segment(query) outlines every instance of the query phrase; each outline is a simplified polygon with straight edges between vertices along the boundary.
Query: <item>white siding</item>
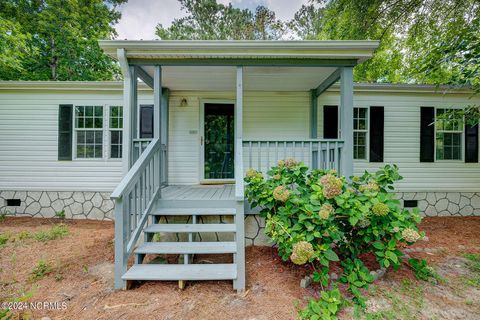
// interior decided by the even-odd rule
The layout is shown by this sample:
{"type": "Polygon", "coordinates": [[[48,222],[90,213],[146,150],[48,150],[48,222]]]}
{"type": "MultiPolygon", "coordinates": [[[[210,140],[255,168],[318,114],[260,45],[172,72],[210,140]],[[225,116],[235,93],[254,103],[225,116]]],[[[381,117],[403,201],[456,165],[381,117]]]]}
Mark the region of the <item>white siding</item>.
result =
{"type": "MultiPolygon", "coordinates": [[[[170,106],[169,141],[169,184],[194,184],[199,182],[200,176],[200,112],[200,105],[202,101],[215,100],[235,100],[234,93],[222,92],[224,93],[214,92],[177,91],[171,93],[170,106]],[[183,98],[187,99],[188,105],[180,108],[180,103],[183,98]]],[[[244,139],[303,139],[308,138],[309,92],[244,92],[244,139]]]]}
{"type": "MultiPolygon", "coordinates": [[[[58,139],[58,114],[59,104],[88,105],[123,105],[122,94],[120,90],[112,91],[70,91],[16,90],[12,91],[2,90],[0,94],[0,190],[85,191],[101,191],[112,192],[121,179],[121,160],[89,160],[58,161],[57,147],[58,139]]],[[[150,103],[151,99],[140,99],[140,103],[150,103]]]]}
{"type": "MultiPolygon", "coordinates": [[[[85,160],[57,161],[58,117],[58,104],[99,104],[103,105],[122,104],[122,92],[120,87],[110,90],[91,89],[77,90],[0,90],[0,190],[101,191],[111,192],[121,179],[121,163],[117,160],[85,160]]],[[[429,191],[434,192],[460,191],[467,192],[479,191],[480,183],[480,163],[449,162],[419,163],[420,106],[464,106],[472,103],[467,94],[449,94],[369,92],[356,92],[354,98],[355,106],[366,107],[373,105],[385,107],[385,163],[397,163],[404,178],[398,185],[398,191],[411,192],[429,191]]],[[[176,91],[171,93],[169,121],[169,184],[194,184],[200,181],[200,102],[211,99],[236,100],[233,92],[176,91]],[[187,107],[179,107],[183,97],[188,101],[187,107]]],[[[309,139],[309,92],[260,92],[244,93],[244,139],[309,139]]],[[[320,138],[323,131],[322,105],[339,103],[338,91],[327,91],[319,97],[319,117],[318,130],[320,138]]],[[[374,170],[383,164],[355,161],[355,173],[360,174],[365,170],[374,170]]],[[[152,103],[151,92],[143,91],[139,98],[139,104],[152,103]]]]}
{"type": "MultiPolygon", "coordinates": [[[[461,161],[437,161],[433,163],[423,163],[419,162],[420,148],[420,106],[447,107],[464,107],[472,103],[476,100],[470,100],[468,94],[461,95],[453,94],[444,95],[440,93],[414,93],[356,92],[354,96],[354,105],[358,107],[381,106],[385,107],[384,163],[397,164],[404,179],[397,185],[398,191],[409,192],[419,192],[424,191],[435,192],[477,192],[480,187],[480,163],[465,163],[461,161]]],[[[338,92],[326,92],[319,99],[319,137],[323,132],[323,124],[322,105],[339,104],[338,92]]],[[[382,166],[382,163],[370,163],[366,161],[357,160],[354,164],[355,174],[360,175],[366,170],[372,171],[382,166]]],[[[478,97],[475,103],[480,103],[478,97]]]]}

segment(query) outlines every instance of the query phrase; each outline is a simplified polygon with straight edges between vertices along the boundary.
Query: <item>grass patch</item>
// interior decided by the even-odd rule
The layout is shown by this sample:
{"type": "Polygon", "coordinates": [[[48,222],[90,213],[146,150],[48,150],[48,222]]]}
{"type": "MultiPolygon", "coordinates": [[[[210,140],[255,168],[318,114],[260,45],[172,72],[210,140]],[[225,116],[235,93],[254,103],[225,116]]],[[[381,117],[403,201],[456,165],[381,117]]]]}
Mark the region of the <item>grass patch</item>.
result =
{"type": "Polygon", "coordinates": [[[46,261],[42,259],[43,260],[39,260],[35,266],[31,271],[29,280],[32,281],[37,281],[43,279],[45,276],[53,271],[53,267],[46,261]]]}
{"type": "Polygon", "coordinates": [[[68,228],[64,225],[60,224],[55,226],[48,230],[44,231],[40,231],[34,235],[34,238],[38,241],[48,241],[57,239],[62,238],[68,235],[69,233],[68,228]]]}
{"type": "Polygon", "coordinates": [[[467,265],[468,269],[472,272],[472,275],[468,277],[465,277],[465,283],[470,286],[476,287],[480,287],[480,253],[472,254],[470,253],[462,255],[467,259],[467,265]]]}
{"type": "Polygon", "coordinates": [[[11,236],[9,233],[0,233],[0,246],[3,246],[4,245],[10,240],[11,236]]]}
{"type": "MultiPolygon", "coordinates": [[[[414,281],[407,279],[403,279],[399,284],[387,289],[385,288],[377,287],[373,290],[369,290],[370,299],[373,301],[373,305],[377,304],[377,307],[370,307],[365,310],[358,306],[354,306],[353,318],[357,319],[378,320],[419,319],[419,313],[422,309],[425,301],[423,287],[417,285],[414,281]]],[[[371,304],[367,301],[367,306],[371,304]]]]}

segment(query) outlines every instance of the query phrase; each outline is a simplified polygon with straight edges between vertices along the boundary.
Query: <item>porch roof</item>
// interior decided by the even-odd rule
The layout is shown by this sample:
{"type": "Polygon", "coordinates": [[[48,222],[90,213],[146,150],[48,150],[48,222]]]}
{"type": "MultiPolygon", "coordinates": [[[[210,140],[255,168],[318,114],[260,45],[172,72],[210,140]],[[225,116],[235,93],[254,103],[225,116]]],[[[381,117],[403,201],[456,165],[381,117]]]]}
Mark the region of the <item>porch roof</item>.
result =
{"type": "Polygon", "coordinates": [[[159,63],[163,65],[200,65],[204,64],[213,65],[302,65],[325,66],[355,65],[369,59],[379,44],[379,41],[363,40],[295,41],[259,41],[225,40],[210,41],[196,40],[152,40],[148,41],[140,40],[103,40],[99,42],[101,48],[110,56],[117,60],[117,49],[124,49],[130,64],[139,64],[143,65],[159,63]]]}

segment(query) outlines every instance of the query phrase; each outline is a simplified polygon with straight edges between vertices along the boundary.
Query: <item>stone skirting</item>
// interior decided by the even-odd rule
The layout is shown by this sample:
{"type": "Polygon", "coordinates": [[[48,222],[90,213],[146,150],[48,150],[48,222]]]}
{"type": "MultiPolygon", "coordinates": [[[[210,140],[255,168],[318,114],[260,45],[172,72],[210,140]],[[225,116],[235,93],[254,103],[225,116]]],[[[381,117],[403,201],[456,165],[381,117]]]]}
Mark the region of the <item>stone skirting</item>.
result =
{"type": "Polygon", "coordinates": [[[9,214],[19,216],[25,216],[45,218],[49,218],[54,217],[57,212],[65,211],[65,218],[103,220],[113,220],[113,213],[114,203],[110,198],[110,193],[98,192],[62,192],[40,191],[0,191],[0,214],[9,214]],[[7,206],[7,199],[16,199],[20,200],[20,206],[7,206]]]}
{"type": "Polygon", "coordinates": [[[413,193],[397,193],[397,198],[401,200],[401,205],[403,205],[404,200],[418,200],[418,207],[423,216],[471,216],[480,215],[480,193],[470,193],[448,192],[423,192],[413,193]]]}
{"type": "MultiPolygon", "coordinates": [[[[114,215],[113,211],[114,205],[113,201],[109,198],[110,194],[102,192],[78,192],[0,191],[0,214],[4,213],[13,215],[46,218],[54,217],[56,212],[64,210],[66,218],[104,220],[113,220],[114,215]],[[20,199],[20,206],[7,206],[6,199],[20,199]]],[[[419,208],[423,216],[465,216],[480,215],[480,193],[456,193],[452,192],[446,193],[434,192],[400,193],[396,194],[402,205],[405,200],[417,200],[419,208]]],[[[265,220],[257,215],[250,214],[245,216],[245,233],[246,245],[269,245],[268,238],[264,235],[265,220]]],[[[198,234],[199,240],[208,241],[230,241],[231,235],[218,233],[216,234],[198,234]]],[[[199,217],[198,223],[232,223],[231,217],[199,217]]],[[[171,217],[162,223],[185,223],[184,217],[171,217]]],[[[179,235],[174,235],[173,241],[178,240],[179,235]]],[[[164,235],[165,237],[170,238],[170,236],[164,235]]]]}

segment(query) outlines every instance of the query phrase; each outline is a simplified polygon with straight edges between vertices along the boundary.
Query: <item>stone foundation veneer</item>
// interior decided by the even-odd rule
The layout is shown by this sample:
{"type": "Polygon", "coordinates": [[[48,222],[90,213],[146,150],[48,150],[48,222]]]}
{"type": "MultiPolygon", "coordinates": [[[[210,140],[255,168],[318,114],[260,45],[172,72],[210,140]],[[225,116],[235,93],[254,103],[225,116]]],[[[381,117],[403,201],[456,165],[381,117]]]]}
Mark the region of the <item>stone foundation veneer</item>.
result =
{"type": "Polygon", "coordinates": [[[110,198],[110,193],[100,192],[62,192],[40,191],[0,191],[0,214],[4,213],[19,216],[25,216],[45,218],[49,218],[54,217],[57,212],[64,210],[66,218],[102,220],[113,220],[114,215],[113,213],[114,203],[110,198]],[[20,206],[7,206],[7,199],[20,199],[20,206]]]}
{"type": "MultiPolygon", "coordinates": [[[[0,212],[20,216],[27,216],[45,218],[54,217],[56,212],[64,210],[66,218],[104,220],[114,220],[114,204],[109,193],[101,192],[61,192],[19,191],[0,191],[0,212]],[[22,204],[17,207],[6,206],[6,199],[19,199],[22,204]]],[[[465,216],[480,215],[480,193],[456,193],[452,192],[446,193],[427,193],[423,192],[413,193],[400,193],[396,194],[402,205],[404,200],[418,200],[418,206],[422,214],[426,216],[465,216]]],[[[264,219],[254,214],[245,216],[245,235],[246,245],[271,245],[264,232],[265,224],[264,219]]],[[[230,241],[234,238],[228,234],[217,233],[215,234],[198,234],[198,240],[209,241],[230,241]]],[[[206,217],[199,217],[199,223],[232,223],[231,217],[206,217]]],[[[169,217],[167,221],[163,217],[161,223],[184,223],[189,221],[183,217],[169,217]]],[[[178,235],[171,235],[163,234],[164,240],[176,241],[180,239],[178,235]]]]}
{"type": "MultiPolygon", "coordinates": [[[[401,193],[397,193],[397,198],[401,200],[418,200],[418,207],[422,215],[431,217],[434,216],[471,216],[480,215],[480,193],[439,192],[433,192],[401,193]]],[[[403,201],[401,201],[401,205],[403,205],[403,201]]]]}

